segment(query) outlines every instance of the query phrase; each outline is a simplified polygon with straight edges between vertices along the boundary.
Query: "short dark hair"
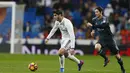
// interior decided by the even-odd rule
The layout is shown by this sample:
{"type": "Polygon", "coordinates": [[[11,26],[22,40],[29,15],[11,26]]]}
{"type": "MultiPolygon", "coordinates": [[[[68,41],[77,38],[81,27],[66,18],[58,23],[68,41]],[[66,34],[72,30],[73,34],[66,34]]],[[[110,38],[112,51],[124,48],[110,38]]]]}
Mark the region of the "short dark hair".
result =
{"type": "Polygon", "coordinates": [[[103,12],[103,8],[99,6],[98,7],[94,8],[100,11],[101,12],[103,12]]]}
{"type": "Polygon", "coordinates": [[[55,10],[52,12],[58,15],[61,15],[59,14],[63,15],[63,14],[62,10],[55,10]]]}

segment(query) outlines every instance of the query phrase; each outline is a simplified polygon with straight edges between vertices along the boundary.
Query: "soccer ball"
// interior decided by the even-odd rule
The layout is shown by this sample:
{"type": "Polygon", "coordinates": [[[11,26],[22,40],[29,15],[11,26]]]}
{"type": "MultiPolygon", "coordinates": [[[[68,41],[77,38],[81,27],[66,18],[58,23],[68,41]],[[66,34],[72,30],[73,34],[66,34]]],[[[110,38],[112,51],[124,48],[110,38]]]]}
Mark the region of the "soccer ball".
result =
{"type": "Polygon", "coordinates": [[[33,62],[29,64],[28,67],[31,71],[36,71],[38,68],[37,64],[33,62]]]}

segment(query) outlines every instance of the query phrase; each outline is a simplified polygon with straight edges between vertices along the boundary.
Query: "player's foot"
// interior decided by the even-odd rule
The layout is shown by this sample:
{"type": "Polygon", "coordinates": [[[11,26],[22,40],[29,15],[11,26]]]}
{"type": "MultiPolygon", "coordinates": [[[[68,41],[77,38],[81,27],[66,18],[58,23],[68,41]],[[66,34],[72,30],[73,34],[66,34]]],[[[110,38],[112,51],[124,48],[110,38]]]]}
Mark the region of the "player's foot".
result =
{"type": "Polygon", "coordinates": [[[80,64],[78,64],[78,71],[80,71],[82,67],[82,65],[85,63],[81,60],[80,59],[80,64]]]}
{"type": "Polygon", "coordinates": [[[122,73],[126,73],[126,72],[124,68],[121,68],[122,73]]]}
{"type": "Polygon", "coordinates": [[[105,68],[110,61],[108,58],[104,60],[104,65],[103,65],[105,68]]]}
{"type": "Polygon", "coordinates": [[[64,68],[60,68],[60,72],[63,73],[64,72],[64,68]]]}

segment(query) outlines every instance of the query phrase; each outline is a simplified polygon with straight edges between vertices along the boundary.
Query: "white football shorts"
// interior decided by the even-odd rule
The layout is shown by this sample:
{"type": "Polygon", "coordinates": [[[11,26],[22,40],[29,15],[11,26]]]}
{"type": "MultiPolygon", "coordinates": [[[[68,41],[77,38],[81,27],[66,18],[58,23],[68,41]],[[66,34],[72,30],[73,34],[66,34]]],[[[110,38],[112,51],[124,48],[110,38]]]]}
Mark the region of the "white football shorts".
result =
{"type": "Polygon", "coordinates": [[[65,48],[63,49],[67,50],[71,48],[71,44],[69,39],[62,39],[61,42],[61,48],[65,48]]]}

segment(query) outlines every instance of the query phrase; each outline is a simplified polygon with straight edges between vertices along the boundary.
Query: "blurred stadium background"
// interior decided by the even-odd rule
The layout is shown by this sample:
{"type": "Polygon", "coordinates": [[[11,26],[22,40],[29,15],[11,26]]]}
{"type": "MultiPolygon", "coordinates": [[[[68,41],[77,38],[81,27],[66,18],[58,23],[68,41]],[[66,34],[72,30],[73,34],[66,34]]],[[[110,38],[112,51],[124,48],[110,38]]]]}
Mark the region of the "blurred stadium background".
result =
{"type": "MultiPolygon", "coordinates": [[[[124,55],[130,56],[130,45],[129,47],[130,41],[130,1],[128,0],[99,0],[51,0],[12,0],[15,1],[17,5],[16,7],[15,34],[15,38],[17,38],[21,41],[16,41],[15,49],[14,53],[31,54],[57,54],[56,52],[60,45],[60,40],[59,42],[61,35],[59,29],[52,38],[47,45],[44,44],[44,40],[47,36],[52,28],[54,24],[53,16],[52,14],[53,10],[58,9],[63,10],[64,12],[65,17],[71,20],[74,26],[76,38],[76,44],[77,54],[83,55],[86,54],[96,54],[96,51],[94,51],[93,46],[99,38],[97,32],[94,37],[91,37],[90,33],[90,29],[85,26],[86,22],[92,22],[92,18],[95,16],[93,11],[96,6],[102,6],[104,9],[104,14],[109,20],[112,33],[113,33],[118,45],[121,50],[121,54],[124,55]],[[19,42],[19,47],[18,45],[19,42]]],[[[0,25],[0,39],[1,47],[0,52],[10,52],[10,46],[7,41],[11,40],[10,39],[11,27],[11,12],[12,12],[11,8],[1,8],[1,18],[4,18],[6,16],[5,20],[7,21],[2,22],[2,19],[1,20],[1,24],[6,24],[4,25],[0,25]]],[[[107,54],[110,54],[109,50],[106,50],[107,54]]],[[[11,0],[6,0],[6,2],[13,1],[11,0]]]]}
{"type": "MultiPolygon", "coordinates": [[[[114,35],[114,39],[115,38],[120,49],[120,54],[123,55],[124,60],[126,63],[126,70],[130,70],[128,65],[130,64],[128,61],[129,61],[130,51],[130,0],[0,0],[1,1],[5,1],[7,2],[12,1],[16,2],[16,10],[15,31],[15,38],[18,40],[15,40],[15,48],[13,53],[19,55],[11,55],[10,52],[10,44],[9,42],[11,38],[11,15],[12,11],[11,8],[8,8],[4,7],[0,8],[0,54],[1,52],[0,57],[4,60],[0,60],[0,64],[3,66],[0,69],[0,73],[17,73],[17,71],[21,71],[21,73],[29,73],[28,71],[26,72],[26,68],[25,66],[30,63],[28,62],[35,61],[39,63],[41,68],[38,72],[43,73],[43,72],[48,73],[57,72],[59,68],[57,65],[58,65],[58,57],[52,56],[43,56],[46,55],[57,55],[57,52],[60,46],[60,39],[61,35],[59,29],[52,38],[48,43],[49,44],[44,44],[44,40],[47,36],[52,28],[54,24],[53,16],[52,14],[53,10],[58,9],[63,10],[64,12],[65,17],[71,20],[74,26],[75,33],[76,37],[76,51],[75,51],[79,58],[85,60],[86,64],[84,69],[83,69],[82,73],[107,73],[105,72],[114,73],[119,73],[121,72],[116,70],[118,70],[118,65],[114,68],[111,66],[115,65],[115,59],[111,58],[113,62],[108,66],[108,69],[102,69],[102,67],[96,67],[103,64],[101,62],[100,64],[101,58],[93,56],[91,55],[97,55],[97,53],[94,49],[94,45],[99,38],[97,32],[94,37],[91,37],[90,33],[90,29],[85,26],[86,22],[92,22],[92,18],[95,16],[93,11],[96,6],[102,6],[104,10],[104,15],[109,19],[111,30],[114,35]],[[20,69],[16,66],[19,65],[19,68],[23,66],[23,70],[20,69]],[[95,65],[98,61],[99,65],[95,66],[95,65]],[[50,66],[54,64],[57,68],[52,66],[50,66]],[[36,54],[34,55],[27,55],[29,54],[36,54]],[[9,69],[9,71],[5,70],[9,69]],[[47,66],[47,68],[44,67],[47,66]],[[25,55],[20,55],[23,54],[25,55]],[[85,69],[88,68],[87,70],[85,69]]],[[[76,69],[71,67],[76,66],[74,65],[70,66],[68,65],[72,63],[67,62],[68,67],[69,67],[67,72],[65,73],[69,73],[70,68],[72,68],[70,72],[71,73],[79,73],[74,71],[76,69]]],[[[107,55],[111,55],[110,51],[107,49],[105,50],[107,55]]]]}

